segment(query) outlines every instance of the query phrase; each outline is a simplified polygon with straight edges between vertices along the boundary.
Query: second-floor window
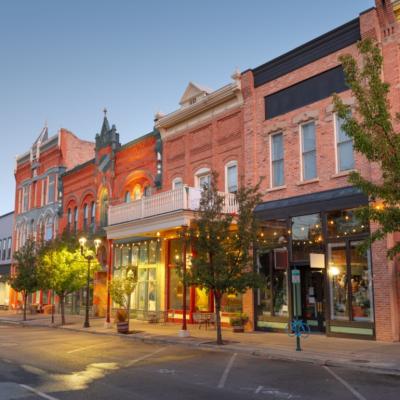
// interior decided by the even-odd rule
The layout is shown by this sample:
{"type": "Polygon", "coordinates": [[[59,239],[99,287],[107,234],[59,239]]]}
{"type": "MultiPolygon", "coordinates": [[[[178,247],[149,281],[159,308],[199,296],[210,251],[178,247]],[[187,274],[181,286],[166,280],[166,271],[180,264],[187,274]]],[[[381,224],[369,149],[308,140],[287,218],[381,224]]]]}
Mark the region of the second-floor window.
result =
{"type": "Polygon", "coordinates": [[[72,215],[71,208],[68,208],[67,213],[67,230],[70,231],[72,223],[72,215]]]}
{"type": "Polygon", "coordinates": [[[181,177],[176,177],[178,178],[174,178],[172,182],[172,188],[173,190],[182,188],[183,186],[183,181],[181,177]]]}
{"type": "Polygon", "coordinates": [[[353,141],[342,128],[343,120],[335,113],[335,131],[336,143],[337,165],[337,172],[339,172],[354,169],[354,164],[353,141]]]}
{"type": "Polygon", "coordinates": [[[5,239],[3,239],[2,244],[2,260],[5,260],[6,258],[6,244],[7,240],[5,239]]]}
{"type": "Polygon", "coordinates": [[[47,203],[51,203],[54,202],[55,192],[55,175],[50,175],[49,177],[48,184],[47,203]]]}
{"type": "Polygon", "coordinates": [[[130,191],[126,191],[125,194],[124,199],[125,203],[130,203],[131,201],[131,196],[130,191]]]}
{"type": "Polygon", "coordinates": [[[93,201],[91,204],[91,228],[92,232],[94,231],[95,223],[96,207],[96,203],[93,201]]]}
{"type": "Polygon", "coordinates": [[[28,185],[23,187],[23,212],[24,212],[28,211],[29,207],[29,187],[28,185]]]}
{"type": "Polygon", "coordinates": [[[232,161],[226,165],[226,191],[230,193],[236,193],[238,189],[238,170],[237,163],[236,161],[232,161]]]}
{"type": "Polygon", "coordinates": [[[12,239],[10,236],[8,239],[8,251],[7,258],[10,259],[11,257],[12,243],[12,239]]]}
{"type": "Polygon", "coordinates": [[[47,188],[47,178],[42,180],[42,191],[41,202],[41,206],[44,206],[46,204],[47,188]]]}
{"type": "Polygon", "coordinates": [[[284,185],[284,156],[283,137],[283,133],[278,133],[271,135],[270,139],[271,147],[271,175],[272,187],[278,187],[284,185]]]}
{"type": "Polygon", "coordinates": [[[309,122],[304,124],[300,126],[301,136],[302,174],[301,177],[303,181],[306,181],[317,177],[316,158],[316,150],[315,127],[315,122],[309,122]]]}
{"type": "Polygon", "coordinates": [[[195,178],[196,186],[203,189],[204,188],[208,188],[210,185],[211,181],[211,177],[210,170],[207,168],[202,168],[195,174],[195,178]]]}

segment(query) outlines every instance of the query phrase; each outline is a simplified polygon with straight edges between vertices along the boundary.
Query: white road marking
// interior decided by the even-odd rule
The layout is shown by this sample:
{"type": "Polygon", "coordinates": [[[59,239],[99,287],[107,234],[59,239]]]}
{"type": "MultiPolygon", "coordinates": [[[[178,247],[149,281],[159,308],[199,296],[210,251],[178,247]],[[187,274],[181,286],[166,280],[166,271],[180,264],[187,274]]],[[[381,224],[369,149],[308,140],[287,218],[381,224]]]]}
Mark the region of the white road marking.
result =
{"type": "Polygon", "coordinates": [[[261,389],[262,391],[263,386],[258,386],[255,391],[254,393],[256,394],[260,393],[261,389]]]}
{"type": "Polygon", "coordinates": [[[145,355],[136,359],[130,361],[125,364],[125,366],[129,367],[141,361],[151,357],[156,354],[160,352],[165,350],[168,347],[163,347],[151,353],[145,355]]]}
{"type": "Polygon", "coordinates": [[[366,398],[362,395],[355,389],[346,381],[335,373],[335,372],[328,367],[326,366],[323,367],[330,373],[330,374],[347,388],[358,400],[366,400],[366,398]]]}
{"type": "Polygon", "coordinates": [[[37,395],[38,396],[48,400],[58,400],[57,398],[53,397],[35,389],[27,385],[21,384],[19,386],[37,395]]]}
{"type": "Polygon", "coordinates": [[[83,347],[77,348],[66,352],[67,354],[71,354],[72,353],[77,352],[88,349],[94,347],[98,346],[100,344],[98,343],[96,344],[90,345],[83,347]]]}
{"type": "Polygon", "coordinates": [[[234,353],[228,362],[228,363],[222,375],[217,387],[220,389],[224,388],[226,380],[233,365],[235,359],[237,355],[237,353],[234,353]]]}

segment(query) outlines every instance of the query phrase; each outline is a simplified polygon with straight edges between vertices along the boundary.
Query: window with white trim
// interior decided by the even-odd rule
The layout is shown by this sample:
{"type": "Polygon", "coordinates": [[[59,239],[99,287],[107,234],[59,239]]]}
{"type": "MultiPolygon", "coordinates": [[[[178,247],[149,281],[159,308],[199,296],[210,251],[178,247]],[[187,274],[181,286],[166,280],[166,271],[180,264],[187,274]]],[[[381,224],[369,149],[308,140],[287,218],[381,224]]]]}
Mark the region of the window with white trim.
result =
{"type": "Polygon", "coordinates": [[[173,179],[172,184],[172,188],[173,190],[182,188],[183,186],[183,179],[181,177],[177,177],[173,179]]]}
{"type": "Polygon", "coordinates": [[[334,118],[335,124],[336,155],[336,160],[337,172],[340,172],[348,170],[354,169],[354,162],[353,141],[342,128],[343,120],[336,113],[334,118]]]}
{"type": "Polygon", "coordinates": [[[54,202],[55,192],[55,175],[53,174],[49,176],[48,181],[47,201],[47,203],[52,203],[54,202]]]}
{"type": "Polygon", "coordinates": [[[195,175],[195,179],[196,187],[201,188],[207,188],[209,187],[211,182],[211,178],[210,169],[208,168],[203,168],[199,170],[198,170],[195,175]]]}
{"type": "Polygon", "coordinates": [[[271,154],[271,177],[272,187],[278,187],[284,185],[284,154],[283,137],[283,133],[281,132],[279,133],[273,134],[270,136],[271,154]]]}
{"type": "Polygon", "coordinates": [[[301,180],[305,181],[310,180],[317,177],[316,156],[316,151],[315,124],[313,121],[300,125],[301,139],[301,153],[302,171],[301,180]]]}
{"type": "Polygon", "coordinates": [[[41,206],[42,206],[46,205],[47,187],[47,178],[46,178],[42,180],[42,189],[41,206]]]}
{"type": "Polygon", "coordinates": [[[12,238],[10,236],[8,239],[8,248],[7,259],[11,259],[12,242],[12,238]]]}
{"type": "Polygon", "coordinates": [[[76,206],[74,209],[74,231],[77,232],[78,224],[78,209],[76,206]]]}
{"type": "Polygon", "coordinates": [[[232,161],[228,163],[227,163],[225,167],[225,183],[226,181],[225,188],[226,192],[231,193],[236,193],[238,189],[238,170],[237,161],[232,161]]]}
{"type": "Polygon", "coordinates": [[[83,213],[84,218],[83,221],[84,226],[84,230],[85,232],[88,228],[88,223],[89,213],[88,204],[86,203],[84,204],[83,213]]]}
{"type": "Polygon", "coordinates": [[[45,229],[44,240],[47,241],[51,240],[53,237],[53,218],[50,216],[48,216],[45,220],[45,229]]]}
{"type": "Polygon", "coordinates": [[[130,203],[131,201],[131,196],[130,191],[126,191],[125,194],[124,199],[125,203],[130,203]]]}
{"type": "Polygon", "coordinates": [[[29,207],[29,185],[27,185],[23,187],[23,210],[21,211],[25,212],[28,211],[29,207]]]}

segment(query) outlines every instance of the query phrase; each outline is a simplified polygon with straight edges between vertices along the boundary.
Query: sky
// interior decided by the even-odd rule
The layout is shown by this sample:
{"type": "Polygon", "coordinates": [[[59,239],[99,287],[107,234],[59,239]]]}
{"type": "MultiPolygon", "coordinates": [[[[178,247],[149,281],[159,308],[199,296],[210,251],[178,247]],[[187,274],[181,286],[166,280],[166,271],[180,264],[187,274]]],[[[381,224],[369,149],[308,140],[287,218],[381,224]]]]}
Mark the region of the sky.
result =
{"type": "Polygon", "coordinates": [[[66,128],[85,140],[92,140],[101,127],[104,106],[108,109],[108,117],[111,124],[116,124],[122,144],[152,131],[154,114],[159,111],[167,113],[175,110],[189,81],[215,89],[230,82],[230,77],[236,68],[242,71],[255,67],[358,16],[363,11],[375,5],[373,0],[287,0],[283,1],[263,0],[185,0],[67,0],[0,0],[0,215],[13,210],[15,186],[14,174],[15,156],[28,150],[47,121],[50,135],[56,134],[60,127],[66,128]]]}

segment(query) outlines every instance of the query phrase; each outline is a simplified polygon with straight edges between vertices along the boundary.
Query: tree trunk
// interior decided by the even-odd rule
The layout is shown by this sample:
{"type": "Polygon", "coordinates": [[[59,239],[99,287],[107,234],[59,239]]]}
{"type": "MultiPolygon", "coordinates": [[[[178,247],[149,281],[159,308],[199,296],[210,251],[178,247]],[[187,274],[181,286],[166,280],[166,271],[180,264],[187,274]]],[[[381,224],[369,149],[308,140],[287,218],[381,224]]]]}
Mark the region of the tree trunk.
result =
{"type": "Polygon", "coordinates": [[[28,294],[25,292],[23,292],[23,321],[26,321],[27,320],[26,315],[27,302],[27,298],[28,294]]]}
{"type": "Polygon", "coordinates": [[[221,321],[220,315],[221,305],[221,295],[218,291],[214,291],[215,308],[216,314],[216,326],[217,338],[217,342],[218,346],[223,344],[222,336],[221,321]]]}
{"type": "Polygon", "coordinates": [[[61,314],[61,325],[65,325],[66,323],[65,316],[64,299],[64,295],[59,295],[60,306],[61,314]]]}

